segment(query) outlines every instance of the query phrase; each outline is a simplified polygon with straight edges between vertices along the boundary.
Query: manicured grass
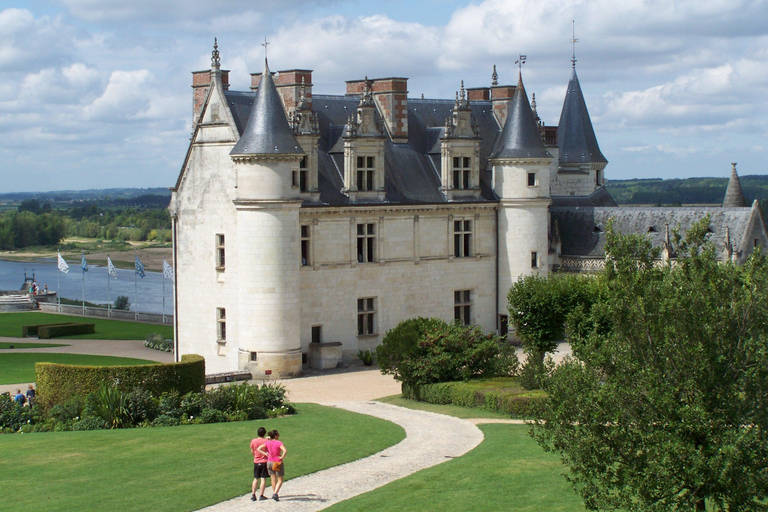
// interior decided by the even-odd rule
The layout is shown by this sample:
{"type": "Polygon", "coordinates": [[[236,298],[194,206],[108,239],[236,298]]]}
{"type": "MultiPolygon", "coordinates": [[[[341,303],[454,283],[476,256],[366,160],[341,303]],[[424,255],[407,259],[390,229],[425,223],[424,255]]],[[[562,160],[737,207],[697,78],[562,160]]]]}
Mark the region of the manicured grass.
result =
{"type": "Polygon", "coordinates": [[[169,325],[160,325],[121,321],[117,320],[36,312],[23,312],[19,313],[0,313],[0,336],[21,338],[22,326],[27,325],[73,322],[85,322],[95,324],[95,333],[68,336],[64,336],[56,339],[94,339],[117,340],[145,340],[148,333],[159,333],[166,338],[173,338],[173,327],[169,325]]]}
{"type": "Polygon", "coordinates": [[[298,415],[271,420],[173,427],[80,432],[63,432],[0,436],[0,472],[3,476],[4,499],[0,500],[0,510],[61,512],[80,511],[193,511],[249,492],[253,476],[253,460],[248,446],[258,426],[279,430],[288,451],[286,459],[286,479],[293,478],[370,455],[403,439],[405,431],[397,425],[368,416],[311,404],[299,404],[298,415]]]}
{"type": "Polygon", "coordinates": [[[333,512],[358,511],[398,511],[402,512],[431,510],[445,512],[474,511],[581,512],[585,509],[580,499],[562,475],[564,468],[556,455],[544,452],[528,435],[528,427],[524,425],[488,424],[479,426],[486,437],[481,444],[466,455],[420,472],[326,509],[333,512]]]}
{"type": "Polygon", "coordinates": [[[0,349],[26,349],[37,348],[52,347],[67,346],[67,344],[47,343],[40,343],[18,342],[9,343],[5,342],[0,342],[0,349]]]}
{"type": "Polygon", "coordinates": [[[120,357],[56,353],[10,353],[0,354],[0,385],[31,382],[35,382],[35,373],[34,366],[36,362],[47,362],[63,364],[102,366],[158,364],[157,362],[146,360],[120,357]]]}
{"type": "Polygon", "coordinates": [[[485,410],[477,408],[468,408],[459,406],[451,405],[434,404],[416,401],[404,398],[400,395],[394,395],[377,399],[378,401],[406,408],[448,415],[463,419],[474,418],[501,419],[509,419],[509,415],[485,410]]]}

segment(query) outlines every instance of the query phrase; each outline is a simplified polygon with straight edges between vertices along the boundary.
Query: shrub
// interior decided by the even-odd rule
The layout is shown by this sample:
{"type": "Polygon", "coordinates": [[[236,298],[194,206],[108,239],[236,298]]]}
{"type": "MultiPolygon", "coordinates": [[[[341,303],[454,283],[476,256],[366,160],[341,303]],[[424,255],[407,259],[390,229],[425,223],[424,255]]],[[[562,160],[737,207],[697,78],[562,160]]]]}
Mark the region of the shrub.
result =
{"type": "Polygon", "coordinates": [[[118,428],[123,426],[125,420],[128,419],[128,412],[126,406],[127,401],[125,396],[119,389],[104,382],[102,382],[96,392],[90,394],[88,398],[88,404],[95,415],[103,420],[109,428],[118,428]]]}
{"type": "Polygon", "coordinates": [[[151,333],[147,335],[145,343],[144,342],[145,347],[166,352],[173,352],[173,339],[165,339],[161,334],[155,333],[151,333]]]}
{"type": "Polygon", "coordinates": [[[181,400],[178,392],[174,391],[164,392],[159,399],[159,414],[162,416],[170,416],[178,418],[182,415],[181,400]]]}
{"type": "Polygon", "coordinates": [[[143,388],[155,397],[165,392],[175,390],[180,394],[203,389],[205,377],[205,359],[198,355],[184,355],[181,362],[155,365],[121,366],[90,366],[64,365],[49,363],[36,363],[35,367],[38,390],[37,400],[42,407],[47,408],[66,401],[73,395],[85,396],[97,390],[101,382],[107,382],[124,392],[129,392],[136,388],[143,388]]]}
{"type": "Polygon", "coordinates": [[[201,411],[206,405],[206,398],[204,393],[190,392],[183,396],[180,403],[180,407],[184,418],[188,419],[191,417],[199,417],[201,411]]]}
{"type": "Polygon", "coordinates": [[[37,408],[24,407],[16,402],[10,395],[4,394],[0,396],[0,432],[8,431],[13,432],[19,431],[23,425],[32,423],[36,420],[37,412],[37,408]]]}
{"type": "Polygon", "coordinates": [[[202,423],[212,423],[225,422],[227,421],[227,417],[223,411],[209,407],[202,409],[200,414],[200,418],[202,423]]]}
{"type": "Polygon", "coordinates": [[[151,396],[149,392],[141,388],[136,388],[126,395],[126,412],[132,424],[137,425],[145,421],[152,421],[159,415],[159,400],[151,396]]]}
{"type": "Polygon", "coordinates": [[[264,383],[259,390],[259,398],[261,407],[267,411],[281,407],[286,403],[287,390],[284,386],[278,383],[264,383]]]}
{"type": "Polygon", "coordinates": [[[128,310],[130,306],[129,298],[128,296],[120,295],[115,300],[113,305],[113,309],[120,310],[128,310]]]}
{"type": "Polygon", "coordinates": [[[38,327],[38,339],[48,339],[56,337],[80,334],[90,334],[95,332],[95,324],[91,323],[71,323],[67,324],[42,325],[38,327]]]}
{"type": "Polygon", "coordinates": [[[102,429],[107,428],[106,422],[101,418],[97,416],[86,416],[72,423],[72,430],[79,431],[83,431],[98,430],[102,429]]]}
{"type": "Polygon", "coordinates": [[[156,418],[151,422],[151,426],[155,427],[176,426],[181,424],[181,423],[178,417],[162,414],[156,418]]]}
{"type": "Polygon", "coordinates": [[[406,386],[468,379],[480,376],[509,375],[518,367],[515,353],[507,347],[501,338],[492,333],[486,334],[477,327],[461,325],[457,323],[448,324],[438,319],[417,318],[404,321],[386,334],[376,353],[382,373],[391,374],[406,386]]]}
{"type": "Polygon", "coordinates": [[[364,350],[366,351],[359,350],[357,356],[362,361],[365,366],[372,366],[374,359],[374,355],[372,351],[368,349],[364,350]]]}
{"type": "Polygon", "coordinates": [[[84,404],[83,400],[78,396],[73,396],[67,401],[61,404],[57,404],[50,409],[49,416],[54,419],[58,423],[65,424],[80,418],[83,414],[84,404]]]}

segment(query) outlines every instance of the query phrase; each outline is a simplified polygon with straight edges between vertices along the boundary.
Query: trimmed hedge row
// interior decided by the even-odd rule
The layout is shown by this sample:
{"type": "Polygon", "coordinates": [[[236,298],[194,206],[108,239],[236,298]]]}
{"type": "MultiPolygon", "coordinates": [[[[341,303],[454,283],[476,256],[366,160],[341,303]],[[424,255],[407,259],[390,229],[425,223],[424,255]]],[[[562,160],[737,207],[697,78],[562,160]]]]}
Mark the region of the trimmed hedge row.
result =
{"type": "Polygon", "coordinates": [[[130,366],[91,366],[67,365],[41,362],[35,364],[37,391],[37,403],[46,409],[68,400],[75,395],[83,397],[97,390],[101,382],[106,382],[125,393],[141,388],[156,396],[166,392],[176,391],[180,396],[190,392],[200,392],[205,386],[205,360],[201,355],[183,355],[180,363],[130,366]]]}
{"type": "Polygon", "coordinates": [[[453,405],[476,408],[507,414],[515,418],[535,418],[537,408],[542,406],[546,398],[545,396],[534,396],[494,391],[477,391],[463,382],[457,381],[410,386],[402,385],[402,397],[435,404],[453,405]]]}
{"type": "Polygon", "coordinates": [[[51,326],[70,325],[75,322],[63,322],[61,323],[50,324],[46,324],[28,325],[22,326],[22,337],[38,336],[38,328],[46,326],[51,326]]]}
{"type": "Polygon", "coordinates": [[[66,325],[42,325],[38,327],[38,339],[48,339],[61,336],[65,336],[79,334],[90,334],[95,332],[95,324],[91,323],[74,323],[66,325]]]}

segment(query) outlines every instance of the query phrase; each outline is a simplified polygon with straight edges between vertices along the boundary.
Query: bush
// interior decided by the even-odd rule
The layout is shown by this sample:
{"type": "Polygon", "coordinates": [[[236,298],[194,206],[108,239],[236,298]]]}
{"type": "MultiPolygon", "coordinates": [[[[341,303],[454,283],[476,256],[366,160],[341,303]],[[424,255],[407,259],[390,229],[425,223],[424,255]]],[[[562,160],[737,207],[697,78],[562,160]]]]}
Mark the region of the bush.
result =
{"type": "Polygon", "coordinates": [[[113,309],[120,310],[128,310],[130,306],[129,298],[128,296],[120,295],[115,300],[113,305],[113,309]]]}
{"type": "Polygon", "coordinates": [[[162,414],[156,418],[151,422],[151,426],[155,427],[176,426],[182,424],[178,417],[162,414]]]}
{"type": "Polygon", "coordinates": [[[214,423],[225,422],[227,421],[227,417],[223,411],[209,407],[202,409],[200,415],[200,419],[202,423],[214,423]]]}
{"type": "Polygon", "coordinates": [[[101,382],[107,382],[124,392],[129,392],[136,388],[142,388],[154,396],[158,396],[164,392],[175,390],[180,394],[203,389],[205,377],[205,361],[200,355],[184,355],[181,362],[155,365],[121,366],[104,366],[100,367],[56,364],[50,363],[36,363],[35,367],[38,389],[37,402],[46,409],[58,403],[65,402],[74,395],[86,396],[98,389],[101,382]]]}
{"type": "Polygon", "coordinates": [[[173,339],[166,339],[160,334],[156,333],[152,333],[147,335],[145,343],[144,342],[145,347],[166,352],[173,352],[173,339]]]}
{"type": "Polygon", "coordinates": [[[15,402],[14,398],[9,395],[4,394],[0,396],[0,432],[17,432],[25,425],[33,423],[36,419],[37,413],[35,408],[25,407],[15,402]]]}
{"type": "Polygon", "coordinates": [[[72,430],[79,431],[83,431],[98,430],[102,429],[107,428],[107,423],[101,418],[97,416],[86,416],[72,423],[72,430]]]}
{"type": "Polygon", "coordinates": [[[205,393],[190,392],[183,396],[180,403],[180,407],[184,418],[188,420],[193,417],[199,417],[201,411],[206,405],[206,400],[205,393]]]}
{"type": "Polygon", "coordinates": [[[153,421],[159,414],[159,400],[151,396],[149,392],[141,388],[136,388],[126,395],[126,403],[125,405],[127,414],[132,424],[137,425],[145,421],[153,421]]]}
{"type": "Polygon", "coordinates": [[[67,324],[43,325],[38,327],[38,339],[48,339],[56,337],[80,334],[90,334],[95,332],[95,324],[91,323],[71,323],[67,324]]]}
{"type": "Polygon", "coordinates": [[[486,334],[477,327],[461,325],[457,323],[448,324],[438,319],[417,318],[404,321],[386,334],[376,353],[382,373],[391,374],[406,386],[462,380],[480,376],[511,375],[517,366],[516,356],[512,350],[505,346],[506,341],[492,333],[486,334]]]}
{"type": "Polygon", "coordinates": [[[89,395],[88,400],[89,409],[98,417],[102,419],[109,428],[119,428],[123,426],[124,422],[128,417],[126,405],[126,396],[117,388],[102,381],[97,391],[89,395]]]}
{"type": "Polygon", "coordinates": [[[80,418],[83,414],[84,404],[83,400],[78,396],[73,396],[66,403],[57,404],[50,409],[49,416],[58,423],[65,424],[80,418]]]}
{"type": "Polygon", "coordinates": [[[166,392],[161,395],[159,399],[159,414],[162,416],[170,416],[178,418],[182,415],[181,400],[178,392],[174,391],[166,392]]]}
{"type": "Polygon", "coordinates": [[[274,409],[284,406],[286,402],[287,391],[285,387],[278,383],[264,383],[259,390],[259,405],[264,409],[268,411],[274,409]]]}
{"type": "Polygon", "coordinates": [[[366,351],[359,350],[357,356],[362,361],[365,366],[372,366],[374,359],[374,354],[368,349],[364,350],[366,351]]]}

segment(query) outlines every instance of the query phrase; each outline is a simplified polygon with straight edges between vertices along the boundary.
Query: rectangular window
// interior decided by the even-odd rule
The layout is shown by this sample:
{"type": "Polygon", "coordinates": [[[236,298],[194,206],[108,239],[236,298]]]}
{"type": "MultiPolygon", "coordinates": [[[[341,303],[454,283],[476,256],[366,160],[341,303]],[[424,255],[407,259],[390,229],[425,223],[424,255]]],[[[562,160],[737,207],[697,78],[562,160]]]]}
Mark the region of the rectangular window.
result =
{"type": "Polygon", "coordinates": [[[502,337],[507,337],[509,329],[508,326],[508,315],[499,315],[499,335],[502,337]]]}
{"type": "Polygon", "coordinates": [[[453,189],[470,189],[471,159],[468,157],[453,157],[453,189]]]}
{"type": "Polygon", "coordinates": [[[321,330],[322,326],[318,325],[316,326],[312,326],[311,331],[311,342],[316,343],[321,343],[322,338],[321,335],[321,330]]]}
{"type": "Polygon", "coordinates": [[[307,157],[305,155],[300,162],[299,175],[299,181],[298,185],[301,192],[306,192],[309,190],[308,177],[307,161],[307,157]]]}
{"type": "Polygon", "coordinates": [[[311,264],[310,257],[310,226],[306,225],[301,225],[301,265],[306,266],[311,264]]]}
{"type": "Polygon", "coordinates": [[[470,257],[472,252],[471,250],[472,242],[472,220],[454,220],[454,257],[470,257]]]}
{"type": "Polygon", "coordinates": [[[528,187],[532,187],[537,185],[536,180],[536,173],[534,172],[529,172],[527,175],[528,183],[528,187]]]}
{"type": "Polygon", "coordinates": [[[358,262],[363,263],[372,262],[376,262],[375,249],[376,245],[375,224],[373,223],[369,223],[365,224],[357,224],[357,252],[358,262]]]}
{"type": "Polygon", "coordinates": [[[454,318],[459,321],[462,325],[471,325],[471,317],[472,295],[471,290],[460,290],[454,292],[454,318]]]}
{"type": "Polygon", "coordinates": [[[225,308],[217,308],[217,340],[221,342],[226,341],[226,313],[225,308]]]}
{"type": "Polygon", "coordinates": [[[225,267],[226,258],[225,257],[225,234],[217,234],[215,238],[216,240],[216,266],[218,270],[223,270],[225,267]]]}
{"type": "Polygon", "coordinates": [[[358,320],[358,336],[372,335],[376,333],[376,326],[375,319],[376,311],[375,307],[376,303],[376,298],[362,298],[357,300],[358,320]]]}
{"type": "Polygon", "coordinates": [[[531,252],[531,268],[537,268],[539,267],[538,256],[537,252],[531,252]]]}
{"type": "Polygon", "coordinates": [[[375,157],[371,156],[357,156],[357,190],[362,191],[370,191],[374,190],[375,157]]]}

